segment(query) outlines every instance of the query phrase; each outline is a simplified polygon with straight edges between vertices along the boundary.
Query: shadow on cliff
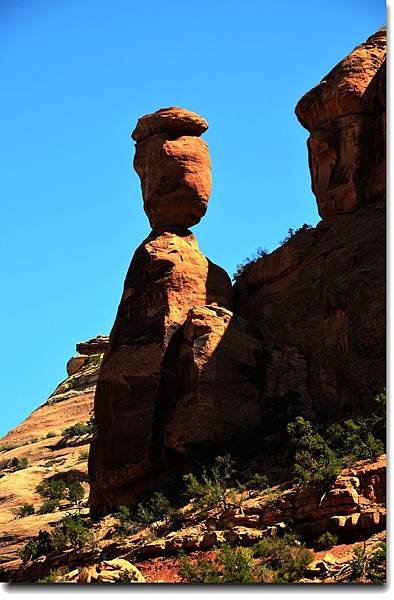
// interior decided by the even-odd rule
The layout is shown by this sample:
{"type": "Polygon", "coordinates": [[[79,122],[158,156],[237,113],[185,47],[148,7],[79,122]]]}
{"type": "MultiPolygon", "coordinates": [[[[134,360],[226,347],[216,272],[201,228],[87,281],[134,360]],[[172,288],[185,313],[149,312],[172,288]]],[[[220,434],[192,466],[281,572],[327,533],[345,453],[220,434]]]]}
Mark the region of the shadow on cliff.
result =
{"type": "MultiPolygon", "coordinates": [[[[193,470],[196,465],[209,464],[215,457],[230,454],[239,467],[247,468],[250,462],[258,457],[264,458],[282,452],[283,456],[271,471],[276,482],[288,477],[288,466],[286,460],[287,422],[300,413],[300,399],[297,393],[288,393],[282,398],[264,399],[264,383],[270,362],[270,352],[259,329],[246,320],[230,311],[233,305],[232,301],[226,308],[212,304],[192,308],[184,324],[173,334],[163,358],[159,388],[155,399],[151,441],[149,452],[151,464],[161,465],[170,480],[172,474],[193,470]],[[193,325],[193,316],[197,324],[193,325]]],[[[213,280],[217,267],[209,263],[207,283],[207,299],[214,284],[213,280]]]]}

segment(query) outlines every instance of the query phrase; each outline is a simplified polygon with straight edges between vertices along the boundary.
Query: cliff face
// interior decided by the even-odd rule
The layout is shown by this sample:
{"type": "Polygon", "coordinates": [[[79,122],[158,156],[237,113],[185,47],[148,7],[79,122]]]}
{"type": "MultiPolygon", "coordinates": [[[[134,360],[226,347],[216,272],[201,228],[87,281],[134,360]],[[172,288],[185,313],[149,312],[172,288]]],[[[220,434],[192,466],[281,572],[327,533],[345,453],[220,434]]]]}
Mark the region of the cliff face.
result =
{"type": "Polygon", "coordinates": [[[311,132],[308,143],[312,185],[323,220],[314,228],[299,232],[280,248],[250,266],[235,287],[235,310],[258,325],[263,331],[270,350],[265,366],[263,391],[263,409],[279,401],[287,403],[289,411],[294,410],[294,404],[301,410],[320,419],[367,410],[372,397],[385,386],[385,58],[385,32],[378,32],[354,50],[315,87],[302,98],[296,108],[296,114],[302,124],[311,132]]]}
{"type": "Polygon", "coordinates": [[[314,88],[302,97],[297,106],[295,112],[302,125],[311,132],[308,141],[309,164],[312,180],[312,189],[316,196],[320,216],[324,218],[328,216],[347,213],[380,200],[385,196],[385,112],[386,76],[385,62],[386,50],[386,31],[379,31],[355,49],[344,59],[314,88]]]}
{"type": "Polygon", "coordinates": [[[296,115],[311,133],[308,144],[312,183],[322,220],[316,228],[303,229],[277,250],[247,267],[232,289],[226,273],[203,257],[189,228],[204,216],[210,191],[210,163],[207,145],[198,137],[208,128],[205,120],[191,112],[171,107],[141,118],[132,134],[137,143],[134,165],[141,179],[144,206],[153,230],[134,255],[99,378],[95,399],[96,429],[89,460],[91,514],[97,516],[131,502],[136,492],[169,471],[181,470],[187,461],[189,445],[219,442],[224,454],[228,436],[238,429],[261,427],[262,436],[277,432],[279,419],[285,423],[300,413],[321,420],[366,410],[374,395],[385,386],[385,32],[379,32],[358,47],[297,103],[296,115]]]}

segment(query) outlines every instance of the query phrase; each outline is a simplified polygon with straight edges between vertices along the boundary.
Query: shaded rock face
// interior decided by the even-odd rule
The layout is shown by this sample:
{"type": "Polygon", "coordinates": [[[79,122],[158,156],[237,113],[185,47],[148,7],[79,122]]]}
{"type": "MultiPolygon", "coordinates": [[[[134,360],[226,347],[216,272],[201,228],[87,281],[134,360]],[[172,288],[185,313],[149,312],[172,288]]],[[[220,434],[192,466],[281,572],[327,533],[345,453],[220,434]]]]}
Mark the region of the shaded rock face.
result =
{"type": "Polygon", "coordinates": [[[297,233],[284,245],[250,266],[235,287],[235,311],[259,326],[270,349],[269,357],[264,366],[264,413],[277,409],[279,400],[288,401],[288,417],[293,412],[323,419],[358,411],[367,412],[373,398],[385,385],[385,242],[386,230],[385,207],[385,114],[384,109],[385,87],[385,32],[378,32],[344,59],[322,82],[303,97],[296,108],[298,119],[312,132],[308,144],[313,187],[323,220],[314,228],[297,233]]]}
{"type": "Polygon", "coordinates": [[[178,363],[185,325],[190,308],[211,303],[213,315],[217,305],[232,308],[232,289],[229,277],[222,269],[212,263],[199,251],[195,236],[188,231],[179,230],[151,234],[136,251],[127,274],[122,298],[100,374],[95,397],[95,421],[97,425],[97,435],[91,445],[90,470],[92,485],[91,503],[92,511],[104,511],[119,505],[119,495],[129,497],[138,480],[159,467],[165,457],[165,447],[177,447],[174,443],[163,446],[167,422],[171,416],[177,388],[178,363]]]}
{"type": "Polygon", "coordinates": [[[158,111],[139,120],[137,127],[132,136],[137,140],[134,167],[140,177],[145,210],[152,228],[175,226],[180,227],[190,227],[198,223],[206,211],[211,189],[211,167],[208,147],[205,141],[198,137],[207,127],[207,123],[202,117],[184,109],[171,108],[158,111]]]}
{"type": "Polygon", "coordinates": [[[296,108],[296,114],[302,125],[311,132],[308,142],[309,162],[312,180],[312,189],[316,196],[320,216],[323,217],[350,212],[380,199],[385,190],[385,75],[386,31],[379,31],[362,44],[357,47],[343,60],[315,87],[300,100],[296,108]]]}
{"type": "Polygon", "coordinates": [[[171,415],[164,430],[163,441],[166,447],[182,451],[186,450],[188,446],[202,444],[206,442],[225,442],[226,434],[230,431],[235,431],[238,427],[253,428],[260,420],[259,393],[261,386],[260,376],[261,342],[247,321],[220,307],[211,305],[191,309],[182,330],[182,339],[176,367],[176,387],[171,415]]]}

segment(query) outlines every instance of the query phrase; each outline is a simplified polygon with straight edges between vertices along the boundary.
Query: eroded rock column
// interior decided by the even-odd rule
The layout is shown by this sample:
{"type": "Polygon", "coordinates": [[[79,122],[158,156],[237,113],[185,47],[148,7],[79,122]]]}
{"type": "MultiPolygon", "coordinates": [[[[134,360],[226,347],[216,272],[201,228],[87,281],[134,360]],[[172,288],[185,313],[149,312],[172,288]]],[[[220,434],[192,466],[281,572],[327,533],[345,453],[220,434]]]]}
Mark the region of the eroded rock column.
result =
{"type": "Polygon", "coordinates": [[[151,233],[135,252],[126,277],[123,293],[100,374],[95,399],[96,434],[91,447],[89,466],[91,485],[91,513],[97,516],[131,502],[136,492],[145,487],[149,478],[156,479],[164,469],[176,468],[177,458],[185,452],[188,443],[210,441],[221,437],[230,426],[239,425],[240,420],[257,419],[257,386],[251,385],[246,400],[252,411],[242,412],[239,392],[226,395],[226,377],[243,384],[256,362],[254,351],[259,342],[249,337],[244,324],[232,322],[232,288],[230,279],[225,271],[207,259],[200,251],[195,237],[188,228],[199,222],[206,211],[211,188],[211,172],[208,146],[199,136],[209,127],[203,118],[185,109],[167,108],[141,118],[132,135],[136,143],[134,166],[140,177],[145,211],[152,227],[151,233]],[[240,344],[244,344],[245,370],[239,369],[235,363],[240,344]],[[232,360],[227,356],[232,343],[234,356],[232,360]]]}

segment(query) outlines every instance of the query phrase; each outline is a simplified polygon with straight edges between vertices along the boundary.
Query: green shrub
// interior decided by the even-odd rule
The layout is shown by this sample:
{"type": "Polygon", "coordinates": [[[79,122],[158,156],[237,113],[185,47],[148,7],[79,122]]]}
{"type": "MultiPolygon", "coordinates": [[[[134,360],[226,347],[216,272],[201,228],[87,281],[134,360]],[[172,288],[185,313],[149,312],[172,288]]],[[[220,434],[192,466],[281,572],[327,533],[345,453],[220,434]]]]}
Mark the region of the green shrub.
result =
{"type": "Polygon", "coordinates": [[[40,494],[44,498],[60,501],[60,500],[64,499],[67,486],[63,479],[46,479],[40,484],[36,488],[36,492],[40,494]]]}
{"type": "Polygon", "coordinates": [[[368,579],[374,583],[384,583],[386,580],[386,569],[387,553],[386,542],[381,542],[377,547],[369,558],[368,579]]]}
{"type": "Polygon", "coordinates": [[[377,439],[371,429],[371,420],[360,418],[348,419],[343,424],[335,423],[327,427],[326,434],[328,443],[342,458],[344,464],[350,464],[356,460],[363,459],[376,460],[376,458],[384,452],[384,445],[381,440],[377,439]]]}
{"type": "Polygon", "coordinates": [[[35,438],[31,438],[29,441],[30,444],[33,444],[39,441],[39,438],[37,437],[33,437],[35,438]]]}
{"type": "Polygon", "coordinates": [[[80,482],[76,481],[69,485],[68,492],[68,497],[70,501],[74,504],[78,504],[79,502],[83,500],[85,494],[84,489],[80,482]]]}
{"type": "Polygon", "coordinates": [[[353,554],[352,560],[350,564],[351,572],[349,577],[350,581],[367,580],[373,583],[384,583],[386,580],[386,542],[381,542],[370,555],[366,555],[366,549],[365,545],[356,547],[353,554]]]}
{"type": "Polygon", "coordinates": [[[48,439],[56,437],[56,432],[51,431],[46,434],[46,439],[48,439]]]}
{"type": "Polygon", "coordinates": [[[5,460],[1,462],[0,467],[1,469],[5,469],[5,468],[9,469],[14,472],[19,471],[17,470],[22,470],[28,467],[28,458],[24,457],[20,459],[16,457],[14,457],[11,459],[5,460]]]}
{"type": "Polygon", "coordinates": [[[223,490],[221,484],[217,481],[215,477],[209,477],[205,469],[204,468],[200,480],[192,473],[184,475],[183,479],[186,487],[185,490],[185,495],[190,499],[194,499],[194,506],[199,510],[204,512],[219,503],[223,495],[223,490]]]}
{"type": "Polygon", "coordinates": [[[255,583],[256,580],[253,574],[253,563],[251,551],[243,548],[239,549],[234,549],[225,543],[219,551],[215,561],[211,562],[201,559],[193,563],[185,556],[182,557],[182,564],[179,573],[181,577],[185,582],[194,584],[199,583],[205,583],[210,584],[219,583],[242,584],[255,583]]]}
{"type": "Polygon", "coordinates": [[[293,471],[298,480],[305,484],[309,484],[322,489],[332,484],[341,469],[342,464],[335,452],[329,446],[322,436],[316,432],[310,422],[299,416],[293,422],[288,424],[287,429],[290,439],[290,443],[294,452],[294,464],[293,471]]]}
{"type": "Polygon", "coordinates": [[[300,416],[287,426],[294,459],[293,474],[302,482],[323,488],[331,484],[340,470],[360,459],[374,460],[385,451],[386,425],[386,394],[385,390],[375,397],[375,409],[369,417],[362,417],[358,416],[339,422],[332,423],[322,428],[319,434],[313,425],[300,416]]]}
{"type": "Polygon", "coordinates": [[[134,518],[134,511],[128,507],[124,506],[120,506],[117,512],[114,513],[114,517],[120,522],[117,526],[117,532],[122,535],[131,535],[137,531],[141,528],[141,524],[136,522],[134,518]]]}
{"type": "Polygon", "coordinates": [[[365,543],[364,546],[357,546],[354,550],[352,559],[350,564],[351,570],[350,580],[357,580],[365,576],[367,569],[368,565],[368,561],[365,550],[365,543]]]}
{"type": "Polygon", "coordinates": [[[119,507],[117,512],[115,514],[114,512],[114,517],[122,523],[122,524],[132,519],[132,512],[130,508],[123,505],[119,507]]]}
{"type": "Polygon", "coordinates": [[[80,461],[84,461],[88,460],[89,454],[89,450],[84,449],[79,452],[79,459],[80,461]]]}
{"type": "Polygon", "coordinates": [[[87,543],[92,540],[92,534],[87,526],[79,515],[68,515],[57,525],[51,534],[47,531],[41,530],[38,535],[31,540],[22,548],[18,551],[18,555],[22,558],[23,562],[27,562],[41,556],[46,556],[56,552],[60,552],[71,546],[72,547],[81,548],[87,543]]]}
{"type": "Polygon", "coordinates": [[[301,232],[307,231],[307,230],[311,229],[312,226],[308,224],[304,223],[303,225],[296,229],[290,228],[288,229],[288,233],[286,237],[279,242],[281,246],[287,243],[288,241],[301,232]]]}
{"type": "Polygon", "coordinates": [[[235,271],[233,275],[233,279],[234,281],[238,280],[243,273],[253,264],[257,262],[261,258],[263,258],[269,254],[268,250],[262,247],[258,247],[255,253],[250,257],[245,258],[242,263],[238,264],[235,271]]]}
{"type": "Polygon", "coordinates": [[[262,491],[267,489],[270,487],[269,483],[268,478],[266,475],[256,474],[254,474],[252,478],[248,481],[246,485],[248,489],[256,490],[258,491],[262,491]]]}
{"type": "Polygon", "coordinates": [[[49,584],[56,583],[56,575],[51,572],[49,574],[39,579],[38,579],[36,583],[41,584],[49,584]]]}
{"type": "Polygon", "coordinates": [[[69,437],[78,437],[84,435],[91,434],[93,431],[93,425],[90,421],[86,423],[78,422],[66,428],[62,431],[62,435],[69,437]]]}
{"type": "Polygon", "coordinates": [[[262,538],[253,548],[253,557],[262,559],[263,567],[260,573],[262,582],[283,583],[292,583],[297,581],[303,577],[308,566],[313,559],[313,553],[303,545],[291,534],[287,534],[281,538],[273,537],[262,538]]]}
{"type": "Polygon", "coordinates": [[[40,530],[38,535],[31,540],[22,548],[18,550],[18,554],[23,562],[27,562],[36,558],[50,554],[53,550],[53,544],[52,546],[51,536],[48,532],[44,530],[40,530]]]}
{"type": "Polygon", "coordinates": [[[227,508],[226,490],[232,482],[235,473],[234,464],[229,454],[223,456],[219,456],[215,458],[213,466],[207,471],[206,467],[203,468],[199,479],[195,474],[191,473],[184,475],[183,480],[185,484],[185,488],[184,495],[190,499],[194,499],[194,506],[199,510],[203,512],[221,502],[224,508],[227,508]]]}
{"type": "Polygon", "coordinates": [[[59,506],[59,500],[53,499],[48,499],[41,505],[40,509],[40,513],[42,514],[53,513],[59,506]]]}
{"type": "Polygon", "coordinates": [[[21,518],[31,515],[35,513],[35,510],[33,505],[28,503],[24,503],[26,504],[21,505],[17,511],[17,516],[21,518]]]}
{"type": "Polygon", "coordinates": [[[9,451],[21,446],[25,444],[3,444],[5,445],[0,445],[0,452],[4,452],[9,451]]]}
{"type": "Polygon", "coordinates": [[[338,541],[338,537],[328,531],[327,531],[321,535],[320,536],[317,541],[317,547],[321,550],[327,549],[332,547],[336,545],[338,541]]]}
{"type": "Polygon", "coordinates": [[[88,362],[89,366],[100,366],[103,360],[103,354],[96,354],[94,355],[89,356],[88,362]]]}
{"type": "Polygon", "coordinates": [[[149,524],[159,520],[168,520],[173,510],[169,501],[162,493],[157,491],[153,493],[151,499],[146,503],[138,503],[134,516],[136,523],[149,524]]]}
{"type": "Polygon", "coordinates": [[[62,521],[56,527],[51,537],[53,548],[57,551],[62,551],[68,547],[81,548],[94,538],[93,537],[88,527],[83,520],[80,515],[68,515],[62,519],[62,521]]]}

